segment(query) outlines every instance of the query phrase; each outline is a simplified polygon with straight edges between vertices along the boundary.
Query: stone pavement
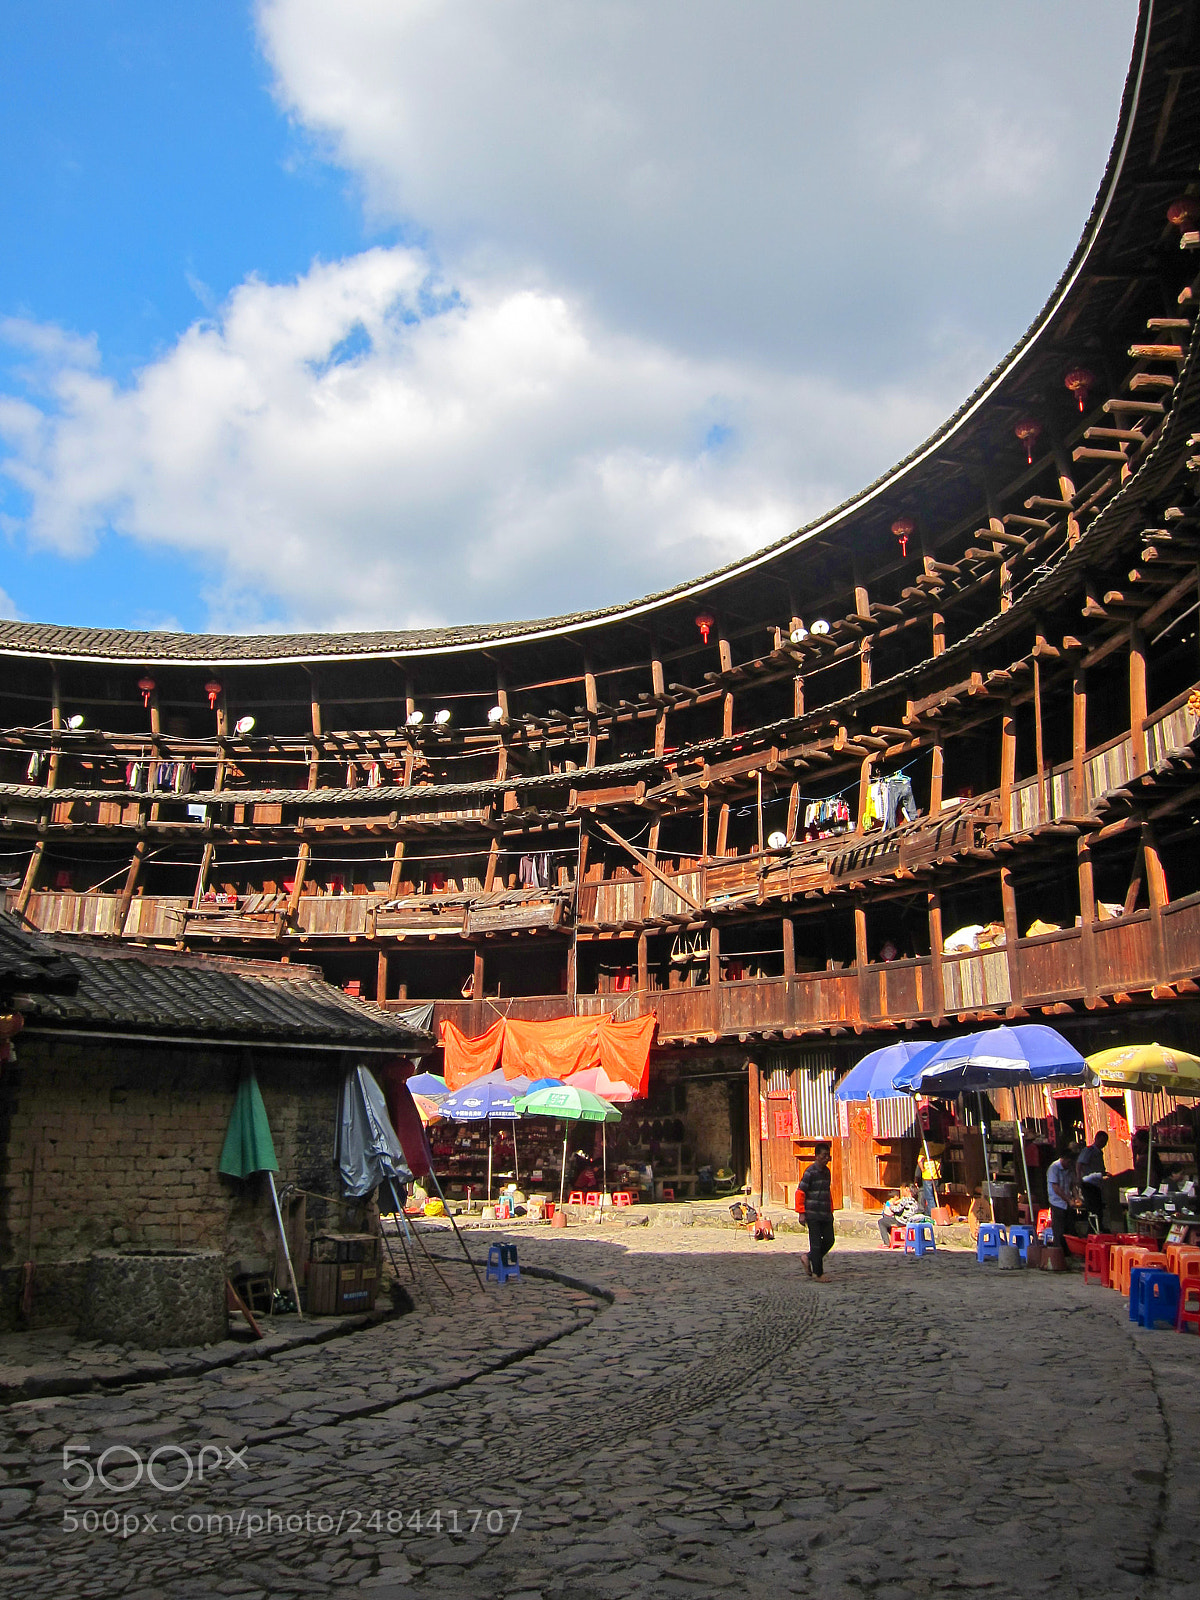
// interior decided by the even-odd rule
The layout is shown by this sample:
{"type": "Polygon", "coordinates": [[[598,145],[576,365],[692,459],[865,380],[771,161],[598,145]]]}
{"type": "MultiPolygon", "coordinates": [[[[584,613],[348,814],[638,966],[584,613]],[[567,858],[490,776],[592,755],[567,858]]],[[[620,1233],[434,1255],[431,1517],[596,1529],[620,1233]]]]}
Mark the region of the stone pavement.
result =
{"type": "Polygon", "coordinates": [[[893,1600],[939,1593],[1171,1600],[1200,1595],[1200,1340],[1132,1330],[1119,1297],[1070,1276],[999,1272],[957,1252],[916,1261],[864,1246],[840,1244],[820,1285],[803,1276],[794,1235],[761,1245],[722,1229],[549,1232],[521,1239],[522,1260],[607,1293],[532,1275],[481,1296],[463,1267],[443,1266],[457,1292],[427,1283],[416,1314],[330,1343],[196,1376],[111,1392],[23,1401],[0,1411],[1,1591],[32,1599],[51,1594],[145,1597],[364,1595],[589,1600],[628,1596],[851,1596],[893,1600]],[[106,1475],[118,1483],[159,1448],[155,1475],[169,1487],[63,1489],[63,1446],[92,1448],[66,1475],[80,1482],[110,1444],[106,1475]],[[173,1493],[168,1484],[207,1446],[205,1475],[173,1493]]]}

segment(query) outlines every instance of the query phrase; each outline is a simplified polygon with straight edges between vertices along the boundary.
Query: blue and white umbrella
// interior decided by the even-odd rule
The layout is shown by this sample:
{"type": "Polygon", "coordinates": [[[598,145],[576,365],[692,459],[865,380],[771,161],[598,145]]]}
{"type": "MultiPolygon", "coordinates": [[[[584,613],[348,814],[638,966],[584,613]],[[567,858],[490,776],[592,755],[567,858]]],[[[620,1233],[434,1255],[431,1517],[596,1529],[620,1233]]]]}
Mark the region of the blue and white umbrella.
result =
{"type": "Polygon", "coordinates": [[[890,1098],[898,1098],[910,1091],[898,1089],[894,1081],[897,1074],[910,1067],[919,1058],[928,1056],[941,1048],[937,1042],[918,1044],[906,1042],[896,1042],[871,1052],[860,1060],[836,1087],[835,1096],[839,1101],[890,1098]]]}
{"type": "MultiPolygon", "coordinates": [[[[896,1088],[938,1096],[952,1096],[973,1091],[980,1095],[991,1089],[1053,1082],[1086,1085],[1094,1078],[1083,1056],[1056,1030],[1044,1024],[1021,1024],[992,1028],[945,1041],[930,1053],[919,1055],[897,1071],[893,1081],[896,1088]]],[[[1018,1119],[1017,1132],[1032,1219],[1035,1213],[1021,1126],[1018,1119]]],[[[991,1181],[985,1127],[983,1133],[988,1195],[991,1204],[991,1181]]]]}
{"type": "MultiPolygon", "coordinates": [[[[440,1104],[439,1111],[443,1117],[462,1122],[488,1121],[488,1200],[491,1200],[492,1178],[492,1144],[491,1121],[498,1120],[515,1123],[520,1115],[512,1102],[517,1091],[513,1083],[504,1081],[498,1074],[478,1080],[451,1095],[440,1104]]],[[[518,1174],[515,1126],[513,1132],[514,1152],[514,1172],[518,1174]]]]}

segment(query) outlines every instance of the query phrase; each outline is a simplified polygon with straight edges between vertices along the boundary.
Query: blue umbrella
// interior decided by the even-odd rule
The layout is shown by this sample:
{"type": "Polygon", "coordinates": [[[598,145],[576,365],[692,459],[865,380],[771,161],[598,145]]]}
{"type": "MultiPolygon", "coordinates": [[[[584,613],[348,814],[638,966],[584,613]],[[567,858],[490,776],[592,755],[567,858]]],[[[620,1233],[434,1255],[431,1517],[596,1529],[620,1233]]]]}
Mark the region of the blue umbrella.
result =
{"type": "MultiPolygon", "coordinates": [[[[1023,1024],[1012,1027],[1003,1026],[948,1040],[931,1053],[918,1056],[895,1074],[895,1087],[940,1096],[1032,1083],[1065,1082],[1083,1085],[1093,1080],[1085,1059],[1054,1029],[1044,1024],[1023,1024]]],[[[1025,1153],[1023,1132],[1018,1121],[1017,1134],[1025,1175],[1031,1220],[1035,1212],[1025,1153]]],[[[985,1124],[983,1134],[989,1204],[994,1218],[985,1124]]]]}
{"type": "MultiPolygon", "coordinates": [[[[492,1140],[490,1124],[493,1119],[516,1122],[519,1115],[513,1104],[514,1087],[502,1079],[487,1078],[478,1080],[453,1094],[443,1101],[439,1108],[443,1117],[466,1122],[487,1120],[488,1124],[488,1199],[491,1200],[492,1174],[492,1140]]],[[[516,1155],[515,1132],[514,1128],[514,1160],[516,1155]]]]}
{"type": "Polygon", "coordinates": [[[896,1071],[893,1079],[894,1089],[943,1096],[1030,1083],[1064,1082],[1086,1084],[1093,1080],[1085,1059],[1054,1028],[1041,1024],[1023,1024],[1011,1027],[1002,1026],[951,1039],[933,1049],[918,1054],[896,1071]]]}
{"type": "Polygon", "coordinates": [[[863,1057],[837,1086],[834,1096],[841,1101],[898,1097],[899,1092],[894,1082],[895,1075],[912,1064],[919,1057],[931,1055],[941,1047],[937,1042],[920,1044],[897,1042],[875,1050],[863,1057]]]}
{"type": "Polygon", "coordinates": [[[442,1099],[450,1092],[445,1078],[433,1073],[421,1073],[409,1078],[406,1083],[411,1094],[420,1094],[432,1099],[442,1099]]]}

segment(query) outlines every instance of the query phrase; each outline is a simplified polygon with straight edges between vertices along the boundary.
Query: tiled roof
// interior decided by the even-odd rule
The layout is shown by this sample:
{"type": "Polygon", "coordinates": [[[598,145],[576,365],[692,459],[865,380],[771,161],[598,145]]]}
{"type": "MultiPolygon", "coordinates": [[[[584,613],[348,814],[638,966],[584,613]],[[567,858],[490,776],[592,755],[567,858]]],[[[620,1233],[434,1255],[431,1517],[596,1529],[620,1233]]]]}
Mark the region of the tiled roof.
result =
{"type": "Polygon", "coordinates": [[[8,996],[15,992],[69,994],[74,992],[78,983],[78,976],[70,962],[35,931],[29,930],[14,918],[0,912],[0,995],[8,996]]]}
{"type": "Polygon", "coordinates": [[[316,968],[169,952],[123,949],[72,938],[68,957],[54,940],[37,940],[78,978],[75,993],[23,995],[19,1006],[31,1028],[40,1023],[103,1031],[144,1033],[157,1038],[173,1036],[210,1038],[214,1043],[234,1041],[319,1044],[332,1048],[413,1049],[428,1043],[428,1036],[372,1004],[353,998],[327,982],[316,968]]]}

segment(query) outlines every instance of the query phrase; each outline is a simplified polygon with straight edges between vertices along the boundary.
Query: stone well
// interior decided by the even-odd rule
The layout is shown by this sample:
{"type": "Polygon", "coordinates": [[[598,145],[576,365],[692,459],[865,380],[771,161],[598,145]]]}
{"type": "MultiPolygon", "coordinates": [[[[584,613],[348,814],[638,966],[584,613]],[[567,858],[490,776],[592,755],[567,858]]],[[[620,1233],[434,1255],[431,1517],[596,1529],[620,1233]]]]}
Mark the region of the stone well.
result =
{"type": "Polygon", "coordinates": [[[226,1337],[225,1258],[220,1251],[132,1249],[97,1251],[89,1259],[81,1334],[85,1337],[148,1348],[209,1343],[226,1337]]]}

